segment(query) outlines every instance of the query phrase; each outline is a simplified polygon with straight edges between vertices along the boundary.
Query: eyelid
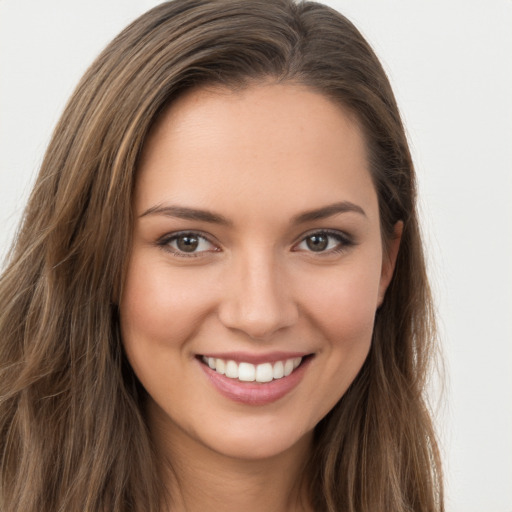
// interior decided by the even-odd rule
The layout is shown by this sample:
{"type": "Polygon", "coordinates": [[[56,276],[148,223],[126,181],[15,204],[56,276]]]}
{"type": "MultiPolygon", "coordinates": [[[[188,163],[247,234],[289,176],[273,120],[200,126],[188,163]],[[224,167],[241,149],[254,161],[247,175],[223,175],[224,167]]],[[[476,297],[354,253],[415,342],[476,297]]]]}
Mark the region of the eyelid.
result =
{"type": "Polygon", "coordinates": [[[331,229],[314,229],[302,234],[297,242],[293,245],[292,250],[297,252],[303,250],[298,248],[299,245],[305,242],[307,238],[316,235],[323,235],[337,239],[339,243],[336,247],[322,251],[317,252],[310,250],[304,250],[304,252],[321,256],[323,255],[336,254],[341,252],[356,244],[352,237],[343,231],[331,229]]]}
{"type": "MultiPolygon", "coordinates": [[[[174,232],[168,233],[162,236],[156,241],[156,245],[162,249],[178,257],[182,257],[186,258],[203,256],[205,253],[218,252],[222,250],[217,242],[212,241],[212,236],[201,231],[193,230],[182,230],[174,232]],[[205,241],[214,247],[211,249],[195,252],[186,252],[170,246],[171,242],[184,235],[192,235],[205,241]]],[[[339,253],[356,244],[352,237],[343,231],[331,229],[313,229],[301,235],[299,239],[292,245],[292,251],[297,252],[302,251],[320,256],[339,253]],[[333,248],[317,252],[310,250],[299,249],[298,246],[306,241],[307,238],[315,235],[324,235],[339,240],[337,246],[333,248]]]]}
{"type": "Polygon", "coordinates": [[[221,251],[218,243],[212,241],[212,236],[201,231],[193,230],[180,230],[182,231],[173,232],[165,234],[156,241],[156,245],[162,249],[178,257],[190,258],[191,257],[199,257],[207,253],[217,252],[221,251]],[[190,235],[201,239],[209,243],[213,248],[213,250],[211,249],[188,253],[186,252],[170,246],[170,243],[182,236],[190,235]]]}

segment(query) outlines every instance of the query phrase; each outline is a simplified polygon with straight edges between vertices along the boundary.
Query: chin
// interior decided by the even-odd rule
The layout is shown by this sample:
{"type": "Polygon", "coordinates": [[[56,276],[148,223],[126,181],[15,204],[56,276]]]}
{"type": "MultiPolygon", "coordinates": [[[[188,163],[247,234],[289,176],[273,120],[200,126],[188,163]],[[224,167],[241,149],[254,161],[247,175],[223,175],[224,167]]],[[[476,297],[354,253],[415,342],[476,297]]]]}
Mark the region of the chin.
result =
{"type": "Polygon", "coordinates": [[[208,443],[209,448],[219,454],[233,459],[250,461],[265,460],[280,456],[290,451],[294,451],[301,448],[307,453],[311,445],[313,434],[313,430],[305,433],[292,433],[283,431],[279,432],[274,429],[269,429],[265,432],[245,430],[246,431],[234,432],[230,431],[228,436],[221,438],[217,437],[207,440],[203,440],[208,443]]]}

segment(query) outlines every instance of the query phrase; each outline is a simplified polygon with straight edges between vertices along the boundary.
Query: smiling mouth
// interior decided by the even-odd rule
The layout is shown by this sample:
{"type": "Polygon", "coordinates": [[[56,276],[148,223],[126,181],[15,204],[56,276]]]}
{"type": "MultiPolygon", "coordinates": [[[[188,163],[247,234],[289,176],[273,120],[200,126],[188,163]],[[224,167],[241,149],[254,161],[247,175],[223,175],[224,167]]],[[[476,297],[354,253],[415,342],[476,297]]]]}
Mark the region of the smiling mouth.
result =
{"type": "Polygon", "coordinates": [[[248,362],[237,362],[233,360],[202,356],[200,356],[200,361],[216,373],[239,382],[246,382],[267,383],[287,377],[293,373],[303,362],[303,361],[312,356],[308,355],[303,357],[297,357],[280,360],[273,363],[269,362],[257,364],[253,364],[248,362]]]}

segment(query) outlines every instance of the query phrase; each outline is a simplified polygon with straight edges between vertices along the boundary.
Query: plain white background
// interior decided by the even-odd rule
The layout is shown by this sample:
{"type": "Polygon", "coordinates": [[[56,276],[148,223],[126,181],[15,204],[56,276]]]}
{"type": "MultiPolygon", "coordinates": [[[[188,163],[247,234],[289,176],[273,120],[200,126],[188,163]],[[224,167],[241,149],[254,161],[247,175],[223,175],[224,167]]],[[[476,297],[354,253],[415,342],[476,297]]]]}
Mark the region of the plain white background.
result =
{"type": "MultiPolygon", "coordinates": [[[[448,512],[512,512],[512,0],[433,0],[421,2],[408,0],[332,0],[327,2],[353,20],[375,49],[390,76],[405,121],[419,177],[422,214],[431,275],[437,302],[448,377],[443,404],[439,410],[437,422],[441,435],[447,481],[448,512]]],[[[0,0],[0,257],[7,251],[53,128],[69,96],[82,73],[107,42],[131,20],[159,2],[152,0],[44,0],[0,0]]]]}

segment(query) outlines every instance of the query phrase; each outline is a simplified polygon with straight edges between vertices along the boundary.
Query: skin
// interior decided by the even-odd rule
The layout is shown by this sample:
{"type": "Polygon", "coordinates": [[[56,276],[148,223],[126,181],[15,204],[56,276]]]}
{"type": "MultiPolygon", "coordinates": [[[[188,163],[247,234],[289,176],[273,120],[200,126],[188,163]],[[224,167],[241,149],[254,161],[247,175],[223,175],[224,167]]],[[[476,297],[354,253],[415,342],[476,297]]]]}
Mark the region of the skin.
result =
{"type": "Polygon", "coordinates": [[[375,312],[391,279],[399,241],[399,224],[386,257],[382,247],[377,197],[368,169],[363,136],[355,119],[335,103],[308,88],[293,84],[258,84],[236,92],[218,88],[195,90],[178,99],[160,118],[147,139],[141,159],[134,200],[135,223],[132,249],[120,308],[123,343],[133,369],[149,394],[148,421],[163,462],[172,459],[173,471],[166,472],[175,510],[210,510],[279,511],[309,509],[300,484],[303,465],[310,451],[313,429],[343,395],[362,366],[370,347],[375,312]],[[313,355],[299,384],[291,392],[273,403],[258,406],[235,402],[219,393],[206,377],[197,355],[233,351],[260,354],[275,351],[297,351],[313,355]],[[184,219],[162,209],[171,206],[208,210],[226,221],[222,223],[204,219],[184,219]],[[198,233],[204,237],[193,254],[180,252],[175,233],[182,231],[198,233]],[[348,211],[325,212],[321,219],[304,218],[303,213],[341,203],[351,205],[348,211]],[[311,250],[311,234],[325,236],[326,250],[311,250]]]}

